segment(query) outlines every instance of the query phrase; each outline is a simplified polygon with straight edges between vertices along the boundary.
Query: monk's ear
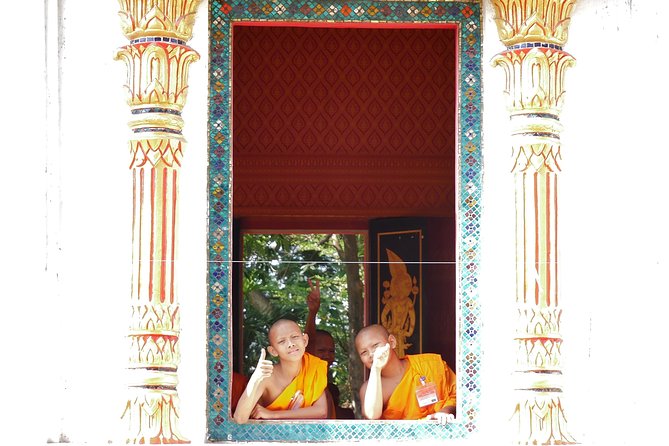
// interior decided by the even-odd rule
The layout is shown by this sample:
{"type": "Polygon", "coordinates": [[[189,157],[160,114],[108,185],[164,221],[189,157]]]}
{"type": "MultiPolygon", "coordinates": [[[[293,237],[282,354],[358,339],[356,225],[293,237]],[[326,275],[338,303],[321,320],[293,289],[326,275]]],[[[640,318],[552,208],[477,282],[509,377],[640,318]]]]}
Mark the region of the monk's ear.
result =
{"type": "Polygon", "coordinates": [[[388,337],[388,342],[391,348],[391,349],[395,349],[397,345],[397,341],[394,335],[390,334],[388,337]]]}
{"type": "Polygon", "coordinates": [[[267,351],[273,356],[275,357],[278,356],[278,353],[275,348],[270,345],[270,346],[267,347],[267,351]]]}
{"type": "Polygon", "coordinates": [[[303,333],[302,335],[305,343],[305,347],[307,346],[309,341],[309,337],[307,333],[303,333]]]}

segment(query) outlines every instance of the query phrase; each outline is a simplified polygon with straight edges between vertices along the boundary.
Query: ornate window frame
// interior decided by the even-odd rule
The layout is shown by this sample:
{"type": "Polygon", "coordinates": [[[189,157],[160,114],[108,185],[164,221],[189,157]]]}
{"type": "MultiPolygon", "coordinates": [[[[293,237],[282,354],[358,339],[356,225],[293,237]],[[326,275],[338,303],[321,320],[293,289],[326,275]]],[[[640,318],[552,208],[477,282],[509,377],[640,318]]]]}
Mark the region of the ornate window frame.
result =
{"type": "Polygon", "coordinates": [[[387,1],[316,2],[301,0],[283,0],[250,2],[245,0],[212,0],[209,4],[210,59],[209,72],[208,237],[207,376],[207,441],[276,441],[313,442],[387,439],[406,440],[464,438],[478,430],[480,387],[480,309],[477,284],[479,271],[482,168],[481,145],[482,81],[481,70],[482,7],[480,0],[421,2],[387,1]],[[278,422],[252,421],[241,426],[232,420],[229,411],[229,394],[232,360],[231,307],[232,213],[231,190],[232,167],[231,160],[231,51],[232,25],[240,21],[284,22],[404,24],[424,25],[437,24],[456,25],[458,38],[457,119],[457,257],[458,261],[457,338],[458,415],[456,422],[444,426],[424,421],[403,421],[331,420],[278,422]]]}

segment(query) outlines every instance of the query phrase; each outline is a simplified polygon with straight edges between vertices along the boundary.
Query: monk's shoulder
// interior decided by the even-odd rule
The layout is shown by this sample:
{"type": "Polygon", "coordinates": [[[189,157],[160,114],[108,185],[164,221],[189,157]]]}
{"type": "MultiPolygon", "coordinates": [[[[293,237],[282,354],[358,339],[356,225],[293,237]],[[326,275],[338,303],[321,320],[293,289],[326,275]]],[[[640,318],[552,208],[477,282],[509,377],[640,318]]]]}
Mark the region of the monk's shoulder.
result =
{"type": "Polygon", "coordinates": [[[408,356],[413,368],[422,374],[438,373],[443,375],[444,371],[444,362],[441,355],[432,353],[424,353],[422,354],[412,355],[408,356]]]}
{"type": "Polygon", "coordinates": [[[308,362],[314,366],[319,369],[323,369],[327,370],[328,364],[327,366],[327,361],[324,360],[314,355],[307,353],[305,353],[305,357],[308,362]]]}
{"type": "Polygon", "coordinates": [[[304,373],[315,374],[318,376],[325,374],[327,377],[328,366],[327,362],[321,359],[314,355],[305,352],[303,359],[304,373]]]}

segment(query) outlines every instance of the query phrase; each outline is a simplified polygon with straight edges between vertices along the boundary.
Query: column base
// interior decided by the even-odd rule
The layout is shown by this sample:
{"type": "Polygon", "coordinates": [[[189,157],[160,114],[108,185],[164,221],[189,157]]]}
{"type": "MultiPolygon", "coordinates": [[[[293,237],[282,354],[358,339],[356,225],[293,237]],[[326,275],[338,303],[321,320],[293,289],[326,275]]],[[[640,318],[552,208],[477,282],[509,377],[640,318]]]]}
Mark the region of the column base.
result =
{"type": "Polygon", "coordinates": [[[128,400],[121,418],[127,421],[128,425],[126,444],[186,444],[191,442],[179,432],[178,426],[179,420],[179,400],[176,390],[160,389],[135,388],[130,391],[134,393],[128,400]]]}
{"type": "Polygon", "coordinates": [[[520,445],[565,445],[578,444],[568,431],[567,422],[560,398],[561,392],[556,391],[524,390],[516,390],[516,397],[517,403],[512,418],[512,426],[516,426],[517,431],[513,433],[513,444],[520,445]]]}

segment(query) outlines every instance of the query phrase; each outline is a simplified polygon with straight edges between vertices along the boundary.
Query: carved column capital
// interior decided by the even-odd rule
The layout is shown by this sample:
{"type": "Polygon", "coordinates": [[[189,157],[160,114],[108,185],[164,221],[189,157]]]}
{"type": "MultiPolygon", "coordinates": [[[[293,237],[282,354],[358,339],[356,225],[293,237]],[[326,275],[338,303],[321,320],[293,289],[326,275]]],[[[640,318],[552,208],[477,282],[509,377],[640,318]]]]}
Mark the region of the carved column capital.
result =
{"type": "Polygon", "coordinates": [[[122,31],[127,38],[132,41],[144,37],[165,37],[177,39],[184,41],[190,40],[192,33],[196,12],[201,0],[119,0],[120,9],[119,13],[122,31]]]}
{"type": "Polygon", "coordinates": [[[133,119],[130,124],[132,129],[149,124],[154,125],[162,125],[175,129],[181,129],[183,122],[179,114],[186,103],[188,84],[189,65],[199,59],[199,54],[183,43],[170,43],[154,40],[147,41],[137,41],[119,49],[115,55],[115,59],[124,61],[128,69],[126,88],[128,94],[127,101],[133,112],[133,119]],[[151,115],[159,115],[159,121],[155,121],[155,116],[152,120],[151,115]]]}
{"type": "Polygon", "coordinates": [[[533,47],[504,51],[493,58],[492,63],[493,67],[500,67],[505,71],[506,83],[504,92],[507,97],[507,106],[512,115],[524,113],[543,113],[557,116],[561,112],[565,93],[564,82],[566,69],[574,65],[575,60],[570,54],[558,49],[538,47],[533,47]]]}
{"type": "Polygon", "coordinates": [[[510,47],[527,42],[539,42],[561,46],[567,42],[571,14],[576,0],[491,0],[495,11],[495,21],[500,39],[505,46],[510,47]]]}

